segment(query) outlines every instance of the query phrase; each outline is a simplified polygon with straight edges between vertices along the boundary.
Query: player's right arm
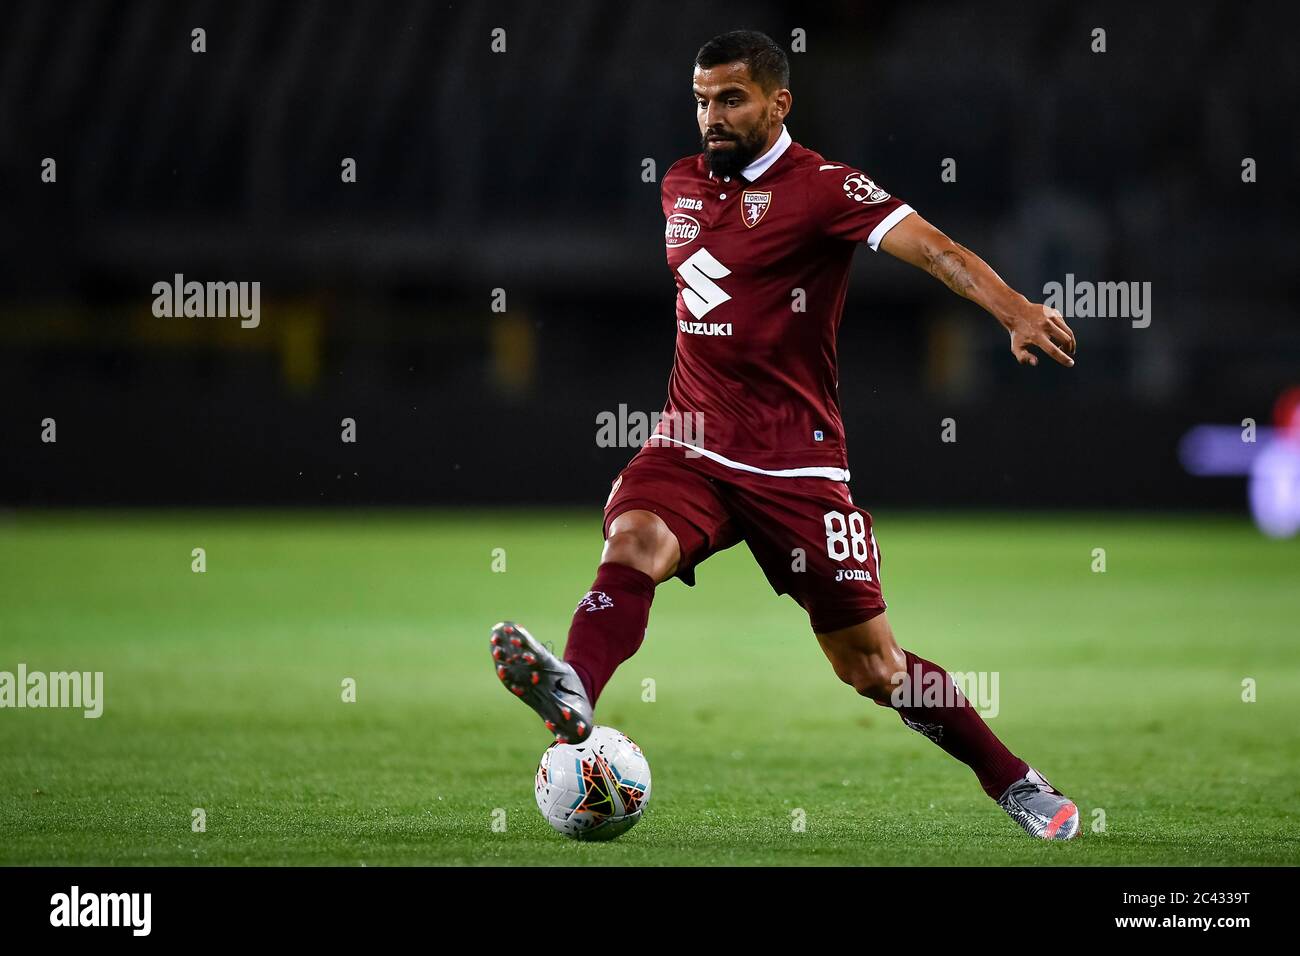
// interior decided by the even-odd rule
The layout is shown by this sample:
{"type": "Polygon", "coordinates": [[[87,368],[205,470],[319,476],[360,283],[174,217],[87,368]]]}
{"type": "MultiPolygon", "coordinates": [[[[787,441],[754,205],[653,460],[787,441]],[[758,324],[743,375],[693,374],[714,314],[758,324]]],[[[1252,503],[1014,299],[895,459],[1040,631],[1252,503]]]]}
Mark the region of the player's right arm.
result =
{"type": "Polygon", "coordinates": [[[954,292],[978,304],[995,317],[1010,335],[1012,353],[1021,364],[1037,365],[1038,359],[1029,349],[1033,346],[1066,367],[1074,366],[1075,337],[1058,310],[1031,301],[1008,286],[978,255],[950,239],[898,198],[890,195],[860,170],[834,163],[825,163],[809,175],[809,203],[824,235],[868,244],[873,250],[882,250],[931,274],[954,292]]]}
{"type": "Polygon", "coordinates": [[[1028,350],[1031,345],[1068,368],[1075,364],[1071,356],[1076,346],[1075,337],[1058,310],[1031,301],[1011,288],[975,253],[954,241],[914,212],[892,227],[879,243],[882,250],[931,274],[954,292],[978,304],[997,319],[1010,335],[1012,353],[1021,364],[1037,365],[1037,357],[1028,350]]]}

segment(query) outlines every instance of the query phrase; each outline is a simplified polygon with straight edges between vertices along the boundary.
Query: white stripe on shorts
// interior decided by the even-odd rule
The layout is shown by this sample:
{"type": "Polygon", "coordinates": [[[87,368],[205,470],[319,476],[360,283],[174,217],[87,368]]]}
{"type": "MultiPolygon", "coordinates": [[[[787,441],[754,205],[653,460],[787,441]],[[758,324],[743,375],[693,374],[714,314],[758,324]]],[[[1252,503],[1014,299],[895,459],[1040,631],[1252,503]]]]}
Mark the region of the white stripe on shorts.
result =
{"type": "Polygon", "coordinates": [[[727,467],[747,472],[777,477],[819,477],[841,482],[848,482],[850,478],[850,470],[836,467],[821,467],[813,466],[773,470],[765,469],[732,460],[708,450],[665,435],[655,435],[646,441],[646,445],[657,439],[672,442],[692,450],[703,456],[727,467]]]}

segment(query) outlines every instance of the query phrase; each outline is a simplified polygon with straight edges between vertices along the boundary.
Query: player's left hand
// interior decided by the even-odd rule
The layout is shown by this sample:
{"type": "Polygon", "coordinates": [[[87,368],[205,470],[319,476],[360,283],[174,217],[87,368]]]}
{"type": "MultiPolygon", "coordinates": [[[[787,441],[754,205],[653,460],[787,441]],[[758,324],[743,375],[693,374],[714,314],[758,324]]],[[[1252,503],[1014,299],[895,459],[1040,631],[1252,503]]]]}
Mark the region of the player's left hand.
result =
{"type": "Polygon", "coordinates": [[[1076,348],[1075,336],[1058,310],[1045,305],[1024,300],[1021,308],[1004,322],[1011,338],[1011,351],[1020,364],[1034,366],[1038,364],[1038,357],[1029,351],[1029,347],[1033,346],[1062,365],[1073,368],[1074,362],[1072,356],[1076,348]]]}

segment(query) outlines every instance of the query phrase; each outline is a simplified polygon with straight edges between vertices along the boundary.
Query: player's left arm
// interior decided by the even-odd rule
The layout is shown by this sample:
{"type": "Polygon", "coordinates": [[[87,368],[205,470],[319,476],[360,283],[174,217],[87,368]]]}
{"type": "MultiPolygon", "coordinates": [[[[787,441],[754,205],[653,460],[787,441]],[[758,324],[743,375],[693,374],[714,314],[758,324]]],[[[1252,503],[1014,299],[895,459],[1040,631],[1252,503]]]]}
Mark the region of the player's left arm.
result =
{"type": "Polygon", "coordinates": [[[931,274],[956,293],[978,304],[995,317],[1010,334],[1012,353],[1021,364],[1037,365],[1038,358],[1028,350],[1032,345],[1065,367],[1073,367],[1076,338],[1058,310],[1031,301],[1011,288],[975,253],[954,241],[914,212],[892,226],[880,241],[880,249],[931,274]]]}

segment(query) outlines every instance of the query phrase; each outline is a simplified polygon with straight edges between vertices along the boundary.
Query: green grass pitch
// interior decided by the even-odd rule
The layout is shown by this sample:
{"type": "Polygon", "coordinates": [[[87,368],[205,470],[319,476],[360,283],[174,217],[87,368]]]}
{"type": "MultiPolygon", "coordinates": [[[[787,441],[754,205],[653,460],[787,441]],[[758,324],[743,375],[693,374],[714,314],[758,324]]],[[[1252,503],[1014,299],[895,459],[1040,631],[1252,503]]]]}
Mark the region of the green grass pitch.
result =
{"type": "Polygon", "coordinates": [[[600,546],[598,512],[175,513],[11,513],[0,517],[0,669],[104,671],[105,712],[98,720],[70,710],[0,710],[0,864],[1119,864],[1297,864],[1300,842],[1300,542],[1266,541],[1243,518],[875,514],[891,620],[901,644],[953,670],[1000,673],[999,736],[1080,803],[1084,835],[1068,845],[1031,841],[980,790],[972,773],[835,678],[795,604],[773,594],[743,545],[706,562],[693,591],[674,581],[659,588],[643,650],[615,674],[596,716],[636,738],[654,768],[654,793],[645,819],[613,844],[578,844],[552,833],[533,805],[532,772],[549,738],[534,715],[498,686],[489,660],[489,626],[511,616],[562,648],[569,614],[593,577],[600,546]],[[193,548],[206,549],[207,572],[191,572],[193,548]],[[356,680],[356,703],[342,702],[343,679],[356,680]],[[1105,548],[1106,573],[1093,573],[1093,549],[1105,548]],[[206,832],[192,832],[193,809],[206,811],[206,832]],[[1244,679],[1256,681],[1257,701],[1242,702],[1244,679]],[[494,548],[504,549],[505,572],[493,572],[494,548]],[[655,680],[655,701],[642,701],[644,679],[655,680]]]}

